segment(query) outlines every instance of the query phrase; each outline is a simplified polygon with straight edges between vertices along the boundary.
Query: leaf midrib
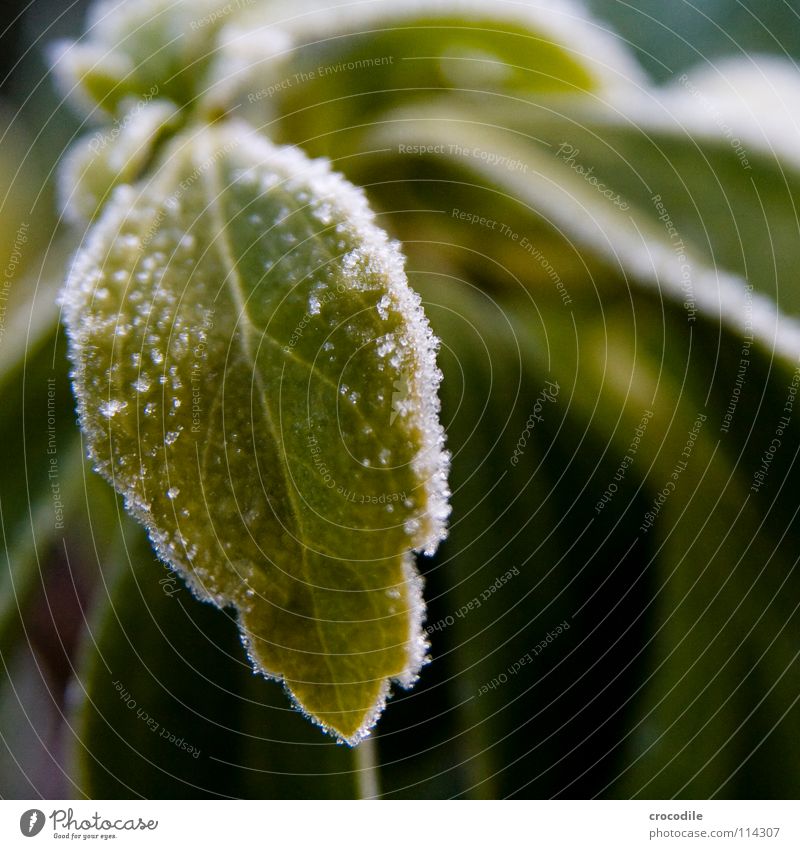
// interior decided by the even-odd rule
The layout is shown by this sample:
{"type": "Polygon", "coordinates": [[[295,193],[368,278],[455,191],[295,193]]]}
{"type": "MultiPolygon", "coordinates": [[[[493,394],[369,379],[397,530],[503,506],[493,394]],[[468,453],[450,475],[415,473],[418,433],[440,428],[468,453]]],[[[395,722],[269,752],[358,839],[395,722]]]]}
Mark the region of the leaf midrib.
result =
{"type": "MultiPolygon", "coordinates": [[[[227,225],[220,213],[219,199],[222,195],[218,161],[211,152],[204,160],[214,164],[202,170],[204,186],[207,192],[207,207],[216,225],[217,235],[213,242],[217,247],[223,267],[229,269],[225,277],[225,281],[238,312],[242,327],[242,333],[238,334],[243,355],[252,364],[254,377],[259,390],[260,400],[268,428],[277,447],[284,445],[278,439],[272,414],[268,404],[262,378],[254,360],[250,341],[253,325],[247,310],[247,304],[237,266],[234,260],[228,236],[227,225]]],[[[348,713],[341,701],[341,697],[334,670],[329,660],[331,652],[321,627],[319,613],[313,591],[309,588],[309,597],[314,619],[314,625],[332,681],[336,682],[334,686],[335,699],[342,714],[348,713]]],[[[304,539],[304,527],[298,505],[289,483],[285,460],[280,454],[286,451],[279,452],[281,474],[299,540],[304,539]]],[[[313,587],[306,550],[301,541],[299,547],[299,555],[306,587],[313,587]]],[[[207,141],[202,139],[202,146],[209,154],[207,141]]],[[[195,163],[199,170],[202,163],[195,163]]]]}

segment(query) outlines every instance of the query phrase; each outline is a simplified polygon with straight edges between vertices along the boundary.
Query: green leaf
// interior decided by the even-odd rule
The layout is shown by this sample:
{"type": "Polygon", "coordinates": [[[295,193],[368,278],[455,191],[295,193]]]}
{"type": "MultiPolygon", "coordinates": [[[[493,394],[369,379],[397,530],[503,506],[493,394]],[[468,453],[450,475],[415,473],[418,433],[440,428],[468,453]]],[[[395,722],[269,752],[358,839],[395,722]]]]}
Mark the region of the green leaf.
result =
{"type": "Polygon", "coordinates": [[[765,92],[752,86],[753,65],[728,62],[719,69],[720,79],[710,73],[692,72],[671,86],[651,93],[650,97],[611,107],[587,102],[566,105],[562,100],[534,104],[500,98],[486,104],[480,119],[485,123],[529,136],[553,159],[551,172],[602,197],[597,186],[609,187],[626,205],[638,226],[660,233],[670,241],[672,252],[684,244],[701,263],[739,273],[789,312],[800,315],[800,300],[794,280],[800,253],[795,198],[800,188],[800,160],[791,139],[795,112],[790,106],[800,98],[800,84],[795,71],[773,62],[758,70],[765,79],[765,92]]]}
{"type": "Polygon", "coordinates": [[[199,598],[236,610],[245,644],[257,669],[283,679],[295,700],[320,725],[353,744],[366,734],[383,707],[391,678],[406,687],[416,679],[427,648],[421,630],[424,608],[412,550],[434,551],[447,519],[447,459],[438,418],[436,344],[416,296],[407,286],[400,254],[377,227],[362,195],[321,162],[310,161],[296,150],[272,146],[239,122],[188,131],[171,141],[151,182],[119,187],[76,259],[63,296],[81,423],[98,470],[125,496],[128,509],[145,525],[160,556],[183,575],[199,598]]]}
{"type": "MultiPolygon", "coordinates": [[[[393,106],[429,99],[434,94],[445,91],[452,100],[480,108],[488,89],[527,96],[556,92],[571,96],[631,89],[641,78],[640,70],[611,37],[569,7],[540,9],[524,4],[466,4],[451,0],[432,2],[380,2],[357,5],[307,1],[291,5],[261,3],[239,16],[221,32],[211,74],[210,100],[223,109],[235,106],[256,125],[267,121],[270,135],[282,141],[290,140],[313,152],[334,155],[340,148],[339,132],[351,130],[357,133],[393,106]]],[[[363,146],[356,146],[359,156],[365,153],[363,146]]]]}
{"type": "MultiPolygon", "coordinates": [[[[800,323],[777,308],[774,301],[748,286],[748,281],[715,265],[711,256],[659,220],[662,209],[651,202],[649,215],[630,205],[609,178],[599,188],[557,154],[556,145],[539,139],[540,126],[521,121],[525,129],[513,125],[507,108],[497,114],[507,119],[505,124],[488,124],[444,103],[396,113],[395,119],[382,125],[373,138],[376,143],[391,144],[395,157],[399,138],[412,139],[417,144],[441,148],[432,158],[432,176],[422,182],[428,203],[464,229],[481,234],[485,257],[474,260],[490,270],[496,255],[524,280],[536,281],[538,293],[569,307],[577,287],[592,284],[614,295],[621,276],[683,305],[689,323],[701,314],[720,321],[738,333],[750,333],[785,356],[793,359],[800,348],[800,323]],[[437,178],[458,183],[459,198],[471,194],[474,200],[463,209],[454,206],[441,207],[440,195],[430,190],[437,178]],[[480,185],[486,194],[476,199],[472,184],[480,185]],[[448,166],[459,170],[461,179],[454,180],[448,166]],[[567,272],[577,276],[577,282],[567,282],[567,272]]],[[[723,237],[725,216],[709,219],[709,233],[723,237]]],[[[791,231],[790,215],[775,214],[778,232],[791,231]]],[[[754,279],[755,288],[770,290],[770,279],[754,279]]],[[[787,203],[785,186],[781,197],[787,203]]]]}
{"type": "Polygon", "coordinates": [[[156,96],[168,99],[181,106],[190,104],[203,89],[203,83],[216,33],[238,6],[234,3],[222,5],[216,0],[145,0],[141,2],[120,4],[117,0],[105,0],[93,4],[88,20],[87,37],[78,42],[57,42],[52,49],[52,65],[56,80],[69,98],[87,115],[98,107],[121,118],[131,98],[148,100],[156,96]]]}

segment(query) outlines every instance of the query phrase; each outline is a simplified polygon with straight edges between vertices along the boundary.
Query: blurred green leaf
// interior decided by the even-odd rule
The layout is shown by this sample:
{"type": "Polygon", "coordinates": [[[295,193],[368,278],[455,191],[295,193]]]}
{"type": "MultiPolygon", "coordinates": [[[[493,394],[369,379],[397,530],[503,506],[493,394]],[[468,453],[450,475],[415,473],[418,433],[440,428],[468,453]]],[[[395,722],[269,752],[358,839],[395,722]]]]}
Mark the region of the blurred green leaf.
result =
{"type": "MultiPolygon", "coordinates": [[[[553,157],[553,178],[590,189],[600,198],[600,187],[609,189],[631,208],[629,214],[643,231],[659,230],[677,256],[683,246],[690,259],[741,275],[790,313],[800,314],[800,302],[793,276],[800,256],[800,227],[794,199],[800,187],[800,161],[789,145],[791,93],[784,92],[784,102],[765,96],[776,107],[770,116],[771,126],[758,103],[748,104],[758,117],[748,114],[746,101],[718,101],[707,75],[687,78],[688,90],[677,84],[636,105],[611,109],[588,103],[571,105],[567,110],[563,102],[532,104],[494,102],[483,109],[480,122],[530,136],[553,157]]],[[[697,267],[690,267],[692,280],[699,276],[697,267]]],[[[795,79],[793,97],[800,95],[800,89],[795,79]]]]}
{"type": "Polygon", "coordinates": [[[213,74],[216,86],[210,96],[228,109],[235,102],[241,113],[274,138],[299,144],[313,153],[335,154],[338,147],[337,133],[343,129],[365,129],[391,107],[429,98],[444,91],[474,108],[481,106],[486,88],[527,97],[550,91],[574,95],[630,88],[639,77],[638,69],[608,36],[568,9],[549,8],[545,11],[529,5],[503,3],[471,6],[455,2],[402,3],[383,1],[358,6],[303,1],[292,8],[262,3],[240,16],[222,34],[213,74]]]}
{"type": "Polygon", "coordinates": [[[20,617],[40,578],[39,556],[48,550],[53,540],[63,535],[64,518],[78,492],[82,450],[74,425],[73,402],[63,367],[57,373],[52,365],[55,356],[62,364],[67,348],[61,345],[57,350],[41,348],[6,377],[3,388],[5,402],[0,412],[0,429],[4,444],[4,473],[0,478],[0,522],[3,534],[2,547],[4,565],[0,573],[0,648],[7,650],[19,633],[20,617]]]}
{"type": "Polygon", "coordinates": [[[619,38],[655,80],[667,80],[680,70],[705,63],[718,65],[721,57],[742,53],[754,57],[768,52],[780,56],[800,56],[800,31],[797,26],[798,10],[795,0],[779,3],[761,3],[756,0],[709,0],[701,5],[685,3],[663,3],[658,0],[637,0],[636,4],[615,0],[589,0],[588,7],[599,17],[607,21],[619,38]]]}
{"type": "MultiPolygon", "coordinates": [[[[619,183],[596,172],[601,182],[595,184],[556,153],[555,146],[529,136],[518,127],[477,122],[462,111],[439,106],[405,111],[378,131],[375,138],[396,145],[398,137],[442,149],[429,157],[429,171],[415,191],[423,201],[415,225],[425,216],[437,232],[463,232],[462,245],[479,233],[481,248],[472,259],[491,288],[498,286],[494,265],[511,271],[511,289],[521,280],[535,284],[537,295],[567,307],[579,289],[590,286],[613,295],[620,276],[631,284],[644,285],[681,304],[690,323],[700,314],[773,347],[783,358],[794,359],[800,346],[800,324],[779,310],[764,293],[772,294],[771,278],[742,278],[719,267],[715,259],[696,247],[674,225],[671,210],[658,195],[649,215],[641,212],[616,190],[619,183]],[[440,185],[448,185],[448,201],[454,194],[462,206],[442,207],[440,185]],[[446,216],[447,224],[437,222],[431,211],[446,216]]],[[[708,232],[722,237],[738,224],[709,214],[702,219],[708,232]]],[[[792,212],[772,222],[777,232],[790,233],[792,212]]],[[[393,175],[390,170],[386,184],[376,184],[375,191],[392,196],[393,175]]],[[[680,204],[675,203],[675,221],[682,221],[680,204]]],[[[753,216],[740,214],[742,228],[753,216]]],[[[761,246],[755,233],[747,245],[761,246]]],[[[792,297],[781,298],[792,309],[792,297]]]]}
{"type": "Polygon", "coordinates": [[[445,610],[430,622],[433,655],[452,675],[462,727],[457,742],[472,780],[461,793],[492,796],[553,794],[700,798],[778,795],[800,785],[794,741],[783,736],[800,715],[794,688],[781,686],[798,675],[796,639],[800,615],[793,590],[797,509],[781,495],[794,490],[800,437],[793,401],[800,375],[761,347],[703,319],[688,324],[681,308],[641,291],[613,297],[580,291],[572,308],[550,307],[543,321],[529,294],[495,301],[435,276],[427,284],[414,279],[446,349],[443,407],[453,459],[454,522],[439,567],[451,570],[445,610]],[[761,485],[764,457],[777,433],[781,443],[761,485]],[[467,403],[460,374],[470,374],[479,402],[467,403]],[[742,357],[750,361],[748,381],[737,383],[742,357]],[[559,384],[555,403],[541,399],[551,385],[559,384]],[[773,770],[779,748],[784,748],[780,776],[773,770]]]}
{"type": "Polygon", "coordinates": [[[171,101],[181,107],[190,105],[203,90],[203,80],[208,67],[215,36],[233,8],[221,7],[218,0],[143,0],[134,4],[121,4],[115,0],[101,0],[91,6],[86,37],[76,42],[62,41],[52,46],[51,70],[64,93],[87,115],[93,114],[97,107],[120,118],[129,110],[131,101],[147,101],[157,96],[171,101]]]}

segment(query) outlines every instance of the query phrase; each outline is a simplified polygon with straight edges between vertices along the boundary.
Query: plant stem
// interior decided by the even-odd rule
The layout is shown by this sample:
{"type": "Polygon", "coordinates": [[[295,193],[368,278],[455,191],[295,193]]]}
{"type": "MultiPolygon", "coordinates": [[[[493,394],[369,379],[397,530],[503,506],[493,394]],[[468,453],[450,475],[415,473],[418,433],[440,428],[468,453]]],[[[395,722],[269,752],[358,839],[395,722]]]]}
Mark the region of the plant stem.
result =
{"type": "Polygon", "coordinates": [[[359,799],[374,799],[379,797],[380,793],[379,770],[375,737],[370,736],[363,740],[355,749],[355,755],[357,775],[357,786],[359,799]]]}

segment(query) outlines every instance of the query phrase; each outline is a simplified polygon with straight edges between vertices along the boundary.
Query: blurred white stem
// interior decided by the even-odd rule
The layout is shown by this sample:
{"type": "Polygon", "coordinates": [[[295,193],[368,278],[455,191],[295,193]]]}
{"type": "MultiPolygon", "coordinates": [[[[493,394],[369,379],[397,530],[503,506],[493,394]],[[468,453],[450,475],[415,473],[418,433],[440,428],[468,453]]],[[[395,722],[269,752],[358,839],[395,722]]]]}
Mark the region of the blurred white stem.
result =
{"type": "Polygon", "coordinates": [[[358,772],[357,779],[358,794],[360,799],[376,799],[380,794],[377,753],[377,746],[374,737],[370,736],[365,739],[356,747],[355,752],[356,767],[358,772]]]}

